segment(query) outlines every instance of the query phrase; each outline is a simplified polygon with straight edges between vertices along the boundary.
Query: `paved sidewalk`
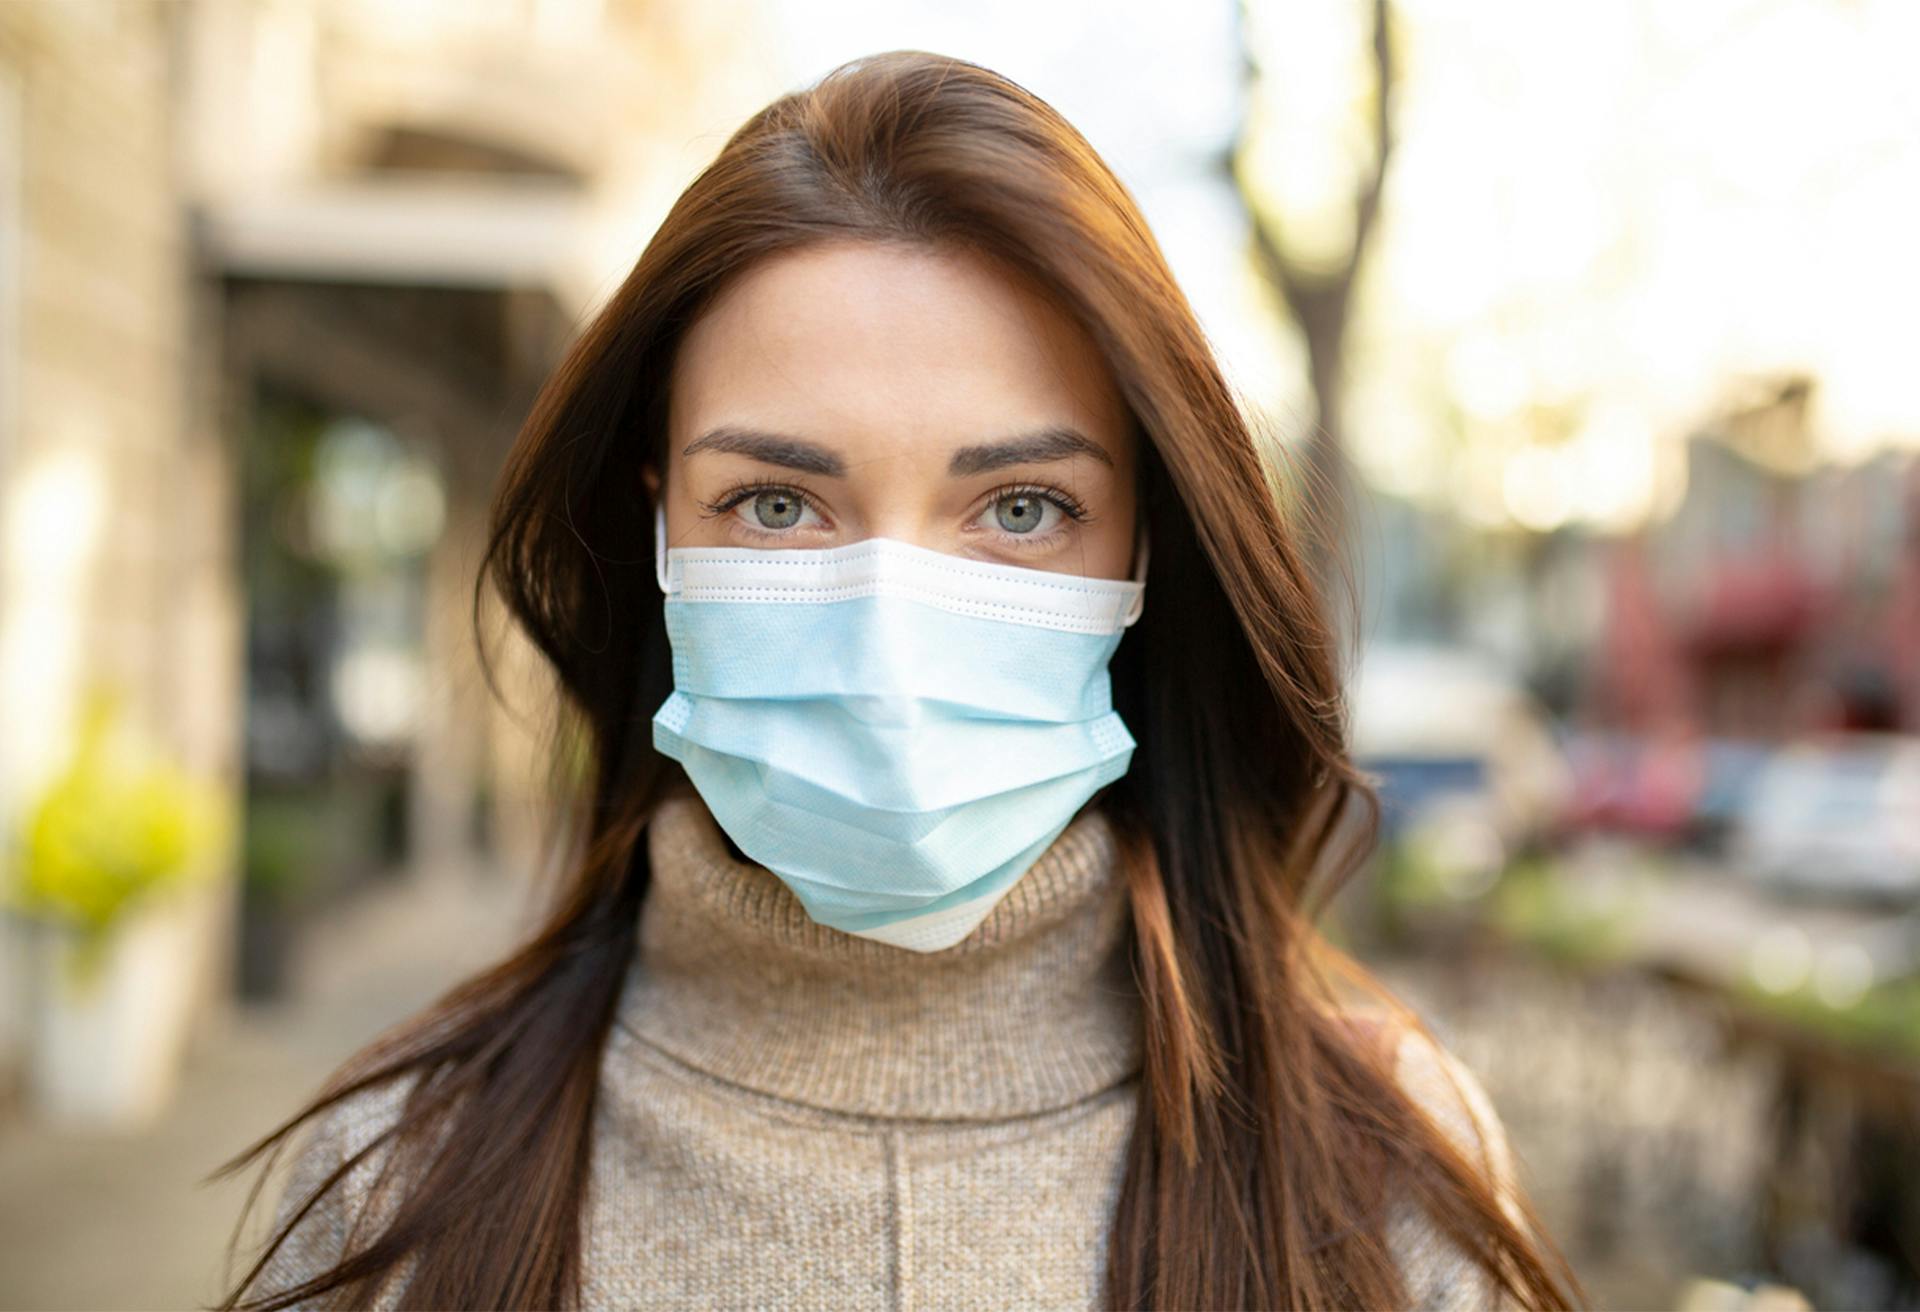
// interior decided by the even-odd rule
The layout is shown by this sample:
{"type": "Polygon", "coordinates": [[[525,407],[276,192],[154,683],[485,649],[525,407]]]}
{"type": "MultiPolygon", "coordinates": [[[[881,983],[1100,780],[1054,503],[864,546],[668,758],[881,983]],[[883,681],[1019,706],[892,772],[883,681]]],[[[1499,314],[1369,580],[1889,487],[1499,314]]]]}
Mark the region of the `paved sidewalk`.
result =
{"type": "MultiPolygon", "coordinates": [[[[224,1291],[225,1248],[259,1167],[224,1181],[200,1183],[205,1175],[298,1109],[339,1062],[385,1027],[417,1011],[470,972],[499,958],[527,921],[522,887],[487,874],[419,879],[369,891],[309,929],[298,950],[293,994],[286,1002],[239,1008],[197,1036],[171,1109],[154,1128],[130,1137],[52,1132],[23,1118],[0,1123],[0,1309],[188,1309],[206,1306],[224,1291]]],[[[270,1218],[270,1201],[256,1207],[256,1227],[270,1218]]],[[[277,1194],[277,1175],[262,1191],[277,1194]]]]}

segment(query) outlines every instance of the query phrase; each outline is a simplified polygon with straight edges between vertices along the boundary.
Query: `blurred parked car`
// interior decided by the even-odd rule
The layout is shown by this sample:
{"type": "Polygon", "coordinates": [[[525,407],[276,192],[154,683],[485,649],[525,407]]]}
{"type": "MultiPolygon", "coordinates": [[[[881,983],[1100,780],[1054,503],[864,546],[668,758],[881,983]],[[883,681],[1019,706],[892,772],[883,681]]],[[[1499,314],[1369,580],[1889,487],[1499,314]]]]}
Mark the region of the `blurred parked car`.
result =
{"type": "Polygon", "coordinates": [[[1709,738],[1678,728],[1667,733],[1584,732],[1568,736],[1565,744],[1575,783],[1562,823],[1568,833],[1607,832],[1715,851],[1722,850],[1773,750],[1763,743],[1727,738],[1709,738]]]}
{"type": "Polygon", "coordinates": [[[1668,842],[1681,840],[1687,831],[1695,799],[1702,787],[1706,766],[1699,741],[1675,736],[1656,741],[1645,735],[1615,731],[1587,731],[1570,736],[1566,746],[1575,782],[1567,809],[1560,818],[1567,833],[1605,832],[1668,842]]]}
{"type": "Polygon", "coordinates": [[[1772,747],[1758,742],[1726,738],[1712,738],[1705,742],[1705,774],[1691,810],[1690,836],[1708,850],[1723,851],[1739,824],[1750,797],[1773,754],[1772,747]]]}
{"type": "Polygon", "coordinates": [[[1570,774],[1543,709],[1514,676],[1492,660],[1461,648],[1376,643],[1365,650],[1352,686],[1352,751],[1361,768],[1381,778],[1383,837],[1389,841],[1415,830],[1454,859],[1495,871],[1514,854],[1548,834],[1570,790],[1570,774]]]}
{"type": "Polygon", "coordinates": [[[1731,840],[1729,856],[1736,870],[1781,893],[1903,903],[1920,900],[1920,737],[1887,733],[1842,733],[1813,738],[1777,752],[1750,792],[1731,840]]]}

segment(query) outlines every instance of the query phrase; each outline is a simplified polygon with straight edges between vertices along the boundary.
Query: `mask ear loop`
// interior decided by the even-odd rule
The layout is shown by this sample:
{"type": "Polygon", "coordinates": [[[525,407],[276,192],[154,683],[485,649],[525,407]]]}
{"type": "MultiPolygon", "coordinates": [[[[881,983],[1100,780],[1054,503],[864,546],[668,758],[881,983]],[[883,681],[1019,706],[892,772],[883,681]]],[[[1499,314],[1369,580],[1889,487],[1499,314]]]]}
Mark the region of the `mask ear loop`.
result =
{"type": "Polygon", "coordinates": [[[662,593],[669,595],[672,591],[669,580],[666,557],[666,523],[663,503],[656,503],[654,529],[654,541],[656,580],[662,593]]]}
{"type": "Polygon", "coordinates": [[[1122,627],[1130,627],[1142,614],[1144,607],[1144,584],[1146,579],[1150,545],[1146,519],[1142,514],[1136,534],[1135,562],[1130,581],[1141,584],[1141,590],[1136,593],[1121,621],[1122,627]]]}

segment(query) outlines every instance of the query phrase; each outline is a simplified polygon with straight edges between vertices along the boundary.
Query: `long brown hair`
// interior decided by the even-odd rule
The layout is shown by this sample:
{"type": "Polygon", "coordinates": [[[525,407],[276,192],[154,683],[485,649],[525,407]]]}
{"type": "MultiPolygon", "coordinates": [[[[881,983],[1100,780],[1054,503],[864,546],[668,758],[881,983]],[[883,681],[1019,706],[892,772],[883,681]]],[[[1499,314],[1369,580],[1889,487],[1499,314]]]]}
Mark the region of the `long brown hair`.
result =
{"type": "Polygon", "coordinates": [[[1419,1022],[1314,928],[1314,918],[1376,842],[1378,799],[1348,756],[1338,648],[1307,566],[1296,512],[1309,500],[1260,445],[1132,196],[1082,137],[1051,107],[1017,84],[966,60],[897,50],[853,61],[752,115],[678,200],[617,292],[572,345],[539,396],[502,474],[474,606],[490,580],[555,676],[556,756],[575,762],[564,796],[563,880],[548,919],[518,951],[358,1053],[300,1113],[218,1170],[235,1171],[336,1102],[379,1085],[405,1089],[391,1125],[321,1182],[315,1201],[384,1142],[393,1204],[325,1270],[278,1295],[241,1299],[303,1215],[297,1208],[222,1308],[275,1308],[330,1292],[362,1306],[389,1279],[407,1306],[533,1308],[577,1303],[598,1065],[650,880],[644,829],[679,767],[652,749],[648,718],[672,689],[642,468],[663,470],[666,392],[677,341],[724,284],[756,261],[826,239],[967,247],[1038,278],[1102,348],[1143,439],[1142,506],[1152,540],[1148,609],[1113,657],[1114,702],[1138,743],[1129,773],[1102,796],[1122,836],[1145,1021],[1143,1080],[1109,1247],[1107,1299],[1111,1307],[1389,1307],[1407,1297],[1382,1229],[1388,1201],[1416,1202],[1505,1290],[1526,1307],[1566,1307],[1585,1295],[1531,1211],[1398,1086],[1379,1035],[1352,1023],[1335,992],[1341,981],[1377,996],[1405,1025],[1419,1022]]]}

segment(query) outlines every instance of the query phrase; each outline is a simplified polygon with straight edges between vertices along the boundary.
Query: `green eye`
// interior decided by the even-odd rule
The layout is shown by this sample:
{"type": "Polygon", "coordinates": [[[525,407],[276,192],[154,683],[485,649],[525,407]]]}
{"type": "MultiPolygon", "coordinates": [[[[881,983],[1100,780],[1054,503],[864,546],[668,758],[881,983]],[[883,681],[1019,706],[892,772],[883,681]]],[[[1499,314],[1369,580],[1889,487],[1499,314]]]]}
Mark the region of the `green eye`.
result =
{"type": "Polygon", "coordinates": [[[755,495],[752,508],[755,518],[763,528],[782,529],[791,527],[799,521],[803,508],[801,501],[789,492],[768,489],[755,495]]]}
{"type": "Polygon", "coordinates": [[[1030,533],[1043,521],[1046,502],[1041,498],[1027,493],[1016,493],[999,499],[995,504],[996,518],[1001,528],[1011,533],[1022,534],[1030,533]]]}

